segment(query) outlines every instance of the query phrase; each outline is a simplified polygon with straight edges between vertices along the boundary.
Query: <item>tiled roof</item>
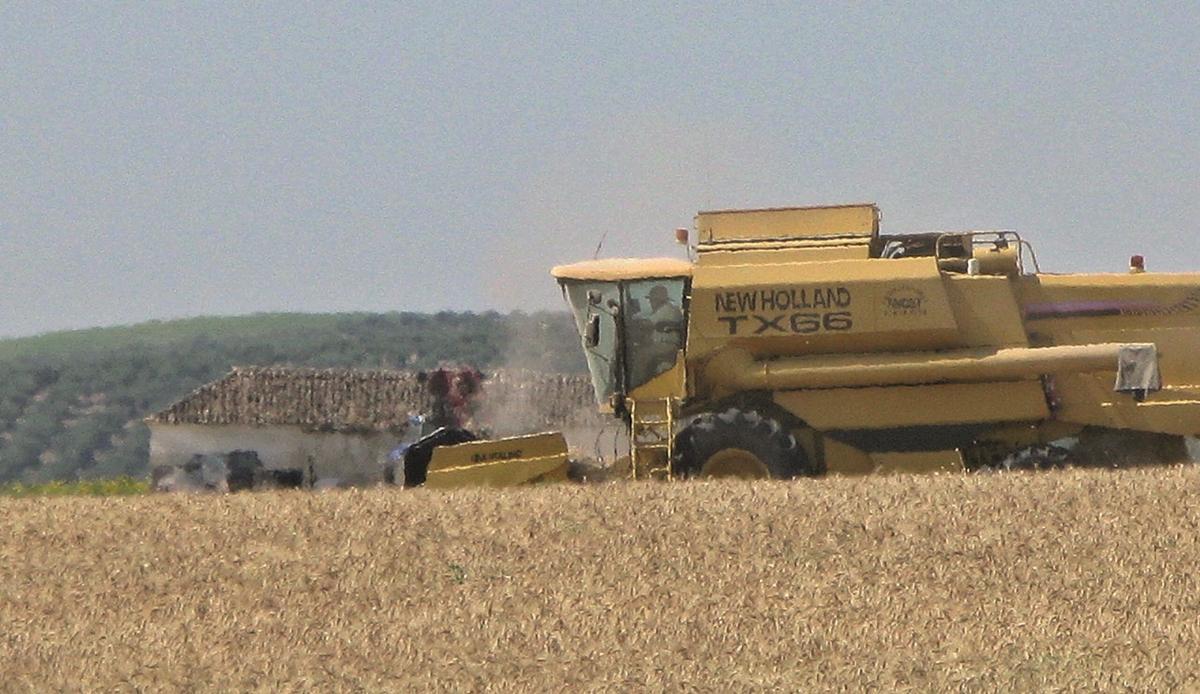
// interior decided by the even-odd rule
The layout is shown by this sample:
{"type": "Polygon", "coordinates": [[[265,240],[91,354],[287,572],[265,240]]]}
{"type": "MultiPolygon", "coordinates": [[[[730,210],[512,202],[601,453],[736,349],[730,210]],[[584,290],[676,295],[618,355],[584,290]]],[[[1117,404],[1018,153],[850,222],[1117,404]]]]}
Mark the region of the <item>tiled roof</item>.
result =
{"type": "MultiPolygon", "coordinates": [[[[389,370],[327,369],[280,367],[239,367],[215,382],[202,386],[171,406],[147,418],[148,423],[228,425],[295,425],[311,430],[340,431],[399,431],[405,428],[410,414],[429,414],[433,403],[418,372],[389,370]]],[[[518,428],[531,431],[566,427],[597,419],[590,381],[586,376],[549,374],[526,371],[497,371],[486,374],[476,416],[479,426],[498,426],[488,422],[488,412],[510,421],[515,413],[520,413],[520,422],[504,422],[500,428],[518,428]]]]}

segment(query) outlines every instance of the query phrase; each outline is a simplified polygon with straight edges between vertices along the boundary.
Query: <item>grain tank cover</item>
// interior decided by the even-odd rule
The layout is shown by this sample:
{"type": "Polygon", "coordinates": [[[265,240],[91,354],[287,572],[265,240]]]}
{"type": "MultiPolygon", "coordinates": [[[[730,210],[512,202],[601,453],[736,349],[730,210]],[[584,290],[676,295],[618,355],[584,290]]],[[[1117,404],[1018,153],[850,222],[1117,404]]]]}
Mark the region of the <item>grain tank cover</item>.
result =
{"type": "Polygon", "coordinates": [[[755,244],[804,239],[824,240],[831,241],[837,239],[853,242],[868,243],[878,234],[880,212],[875,204],[866,203],[849,205],[713,211],[697,213],[696,221],[701,246],[712,244],[755,244]]]}

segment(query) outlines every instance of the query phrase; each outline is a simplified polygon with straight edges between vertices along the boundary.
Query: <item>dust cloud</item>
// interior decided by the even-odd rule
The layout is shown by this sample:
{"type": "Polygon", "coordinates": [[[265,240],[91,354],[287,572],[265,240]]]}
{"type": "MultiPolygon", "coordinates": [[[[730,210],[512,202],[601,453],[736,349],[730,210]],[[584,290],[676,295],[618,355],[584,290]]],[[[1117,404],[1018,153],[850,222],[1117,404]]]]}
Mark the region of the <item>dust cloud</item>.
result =
{"type": "Polygon", "coordinates": [[[620,421],[599,412],[591,382],[583,369],[582,350],[573,321],[563,313],[540,313],[529,315],[518,314],[511,317],[502,368],[486,375],[481,395],[475,404],[474,422],[490,436],[510,436],[548,431],[562,431],[575,459],[610,462],[625,453],[627,446],[625,427],[620,421]]]}

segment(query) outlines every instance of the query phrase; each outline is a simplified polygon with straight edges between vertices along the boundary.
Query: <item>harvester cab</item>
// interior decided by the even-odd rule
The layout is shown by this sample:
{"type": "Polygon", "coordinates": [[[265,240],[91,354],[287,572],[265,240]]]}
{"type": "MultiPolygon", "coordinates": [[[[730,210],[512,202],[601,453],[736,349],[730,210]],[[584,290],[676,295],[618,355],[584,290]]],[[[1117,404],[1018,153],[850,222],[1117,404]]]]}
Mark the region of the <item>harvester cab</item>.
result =
{"type": "Polygon", "coordinates": [[[555,268],[554,273],[559,280],[581,335],[589,370],[599,404],[619,414],[624,414],[628,398],[671,372],[678,364],[685,345],[687,300],[691,267],[685,260],[664,259],[616,259],[593,261],[555,268]]]}
{"type": "Polygon", "coordinates": [[[1065,443],[1090,451],[1089,443],[1132,430],[1161,450],[1180,451],[1184,438],[1200,434],[1200,369],[1191,357],[1200,345],[1200,274],[1146,273],[1139,257],[1128,273],[1043,275],[1030,245],[1013,231],[966,231],[880,235],[880,212],[874,204],[701,212],[696,216],[694,259],[596,259],[552,269],[576,321],[599,405],[629,424],[633,476],[665,477],[701,474],[786,477],[824,473],[1052,465],[1068,460],[1065,443]]]}

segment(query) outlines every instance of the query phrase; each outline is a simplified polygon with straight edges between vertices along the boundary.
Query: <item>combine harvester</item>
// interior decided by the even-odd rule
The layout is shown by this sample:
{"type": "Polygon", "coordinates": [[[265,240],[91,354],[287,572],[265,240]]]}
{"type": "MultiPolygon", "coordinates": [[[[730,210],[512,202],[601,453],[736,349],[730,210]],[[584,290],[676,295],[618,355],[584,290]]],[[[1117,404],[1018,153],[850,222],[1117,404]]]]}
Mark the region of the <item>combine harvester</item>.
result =
{"type": "Polygon", "coordinates": [[[633,478],[663,478],[701,475],[773,478],[895,470],[1032,469],[1073,465],[1118,465],[1186,460],[1188,441],[1200,432],[1200,274],[1147,273],[1136,255],[1127,274],[1042,274],[1030,245],[1010,230],[880,236],[878,207],[864,205],[702,212],[696,218],[695,260],[623,259],[588,261],[552,269],[576,318],[599,404],[629,424],[633,478]]]}

